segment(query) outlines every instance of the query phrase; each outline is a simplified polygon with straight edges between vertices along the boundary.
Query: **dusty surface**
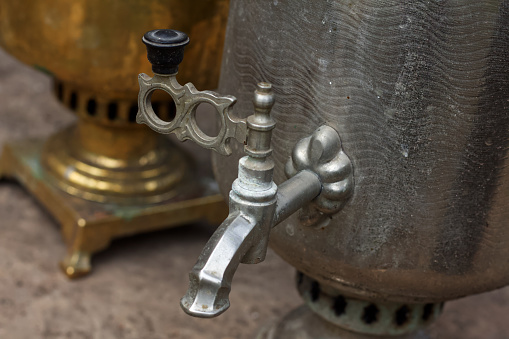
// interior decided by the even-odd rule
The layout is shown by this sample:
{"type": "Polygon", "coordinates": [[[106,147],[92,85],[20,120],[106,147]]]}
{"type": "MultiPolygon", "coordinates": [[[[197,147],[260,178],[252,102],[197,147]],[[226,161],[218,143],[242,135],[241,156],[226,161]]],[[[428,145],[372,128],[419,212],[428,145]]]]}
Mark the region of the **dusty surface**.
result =
{"type": "MultiPolygon", "coordinates": [[[[195,319],[184,314],[179,308],[179,300],[187,288],[187,274],[213,229],[206,225],[195,225],[118,240],[107,250],[93,258],[94,274],[79,280],[69,282],[56,266],[65,251],[56,222],[16,183],[1,181],[0,186],[0,338],[110,339],[211,338],[252,338],[257,329],[300,304],[293,282],[294,270],[271,251],[263,264],[239,267],[231,295],[232,308],[221,317],[211,320],[195,319]]],[[[0,144],[15,138],[46,135],[73,121],[73,117],[53,99],[50,93],[50,81],[46,76],[20,64],[0,51],[0,144]]],[[[448,303],[443,316],[431,329],[438,338],[487,339],[509,339],[509,333],[509,287],[497,291],[448,303]]]]}

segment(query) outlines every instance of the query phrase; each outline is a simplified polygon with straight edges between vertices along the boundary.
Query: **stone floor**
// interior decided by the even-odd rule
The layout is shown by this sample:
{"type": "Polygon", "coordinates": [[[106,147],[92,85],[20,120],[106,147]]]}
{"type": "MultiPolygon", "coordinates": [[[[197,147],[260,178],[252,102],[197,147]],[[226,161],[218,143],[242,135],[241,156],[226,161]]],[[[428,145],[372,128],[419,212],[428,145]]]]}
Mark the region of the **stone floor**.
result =
{"type": "MultiPolygon", "coordinates": [[[[180,310],[179,300],[187,288],[187,274],[214,228],[206,225],[192,225],[115,241],[110,248],[93,258],[94,273],[80,280],[70,281],[58,270],[57,263],[66,252],[57,224],[17,183],[2,181],[0,185],[0,338],[109,339],[216,338],[252,338],[261,326],[279,317],[301,303],[293,285],[294,270],[269,250],[267,261],[259,265],[241,265],[235,278],[231,298],[232,306],[228,312],[216,319],[206,320],[189,317],[180,310]]],[[[73,117],[55,101],[50,93],[50,81],[47,76],[24,66],[0,51],[0,144],[13,139],[29,136],[44,136],[73,121],[73,117]]],[[[447,303],[442,317],[430,330],[435,338],[487,339],[509,339],[509,287],[500,290],[447,303]]]]}

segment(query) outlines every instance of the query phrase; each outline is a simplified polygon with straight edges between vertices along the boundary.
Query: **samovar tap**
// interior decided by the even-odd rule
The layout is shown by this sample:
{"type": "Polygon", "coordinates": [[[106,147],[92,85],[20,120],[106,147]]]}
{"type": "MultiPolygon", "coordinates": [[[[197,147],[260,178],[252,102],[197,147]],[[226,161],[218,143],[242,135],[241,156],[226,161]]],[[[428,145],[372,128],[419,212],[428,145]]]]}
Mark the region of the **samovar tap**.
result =
{"type": "Polygon", "coordinates": [[[139,76],[140,87],[138,121],[161,133],[175,133],[180,140],[192,140],[201,146],[225,155],[230,155],[229,141],[233,138],[244,144],[245,156],[239,160],[237,178],[233,183],[229,196],[229,215],[212,236],[189,275],[190,279],[189,289],[181,301],[181,305],[186,313],[199,317],[214,317],[224,312],[231,305],[228,298],[234,273],[240,263],[255,264],[265,260],[271,228],[303,207],[309,212],[303,220],[303,224],[316,225],[340,209],[351,194],[353,183],[352,167],[349,159],[342,151],[339,136],[335,130],[328,126],[320,126],[313,135],[298,141],[285,168],[288,179],[278,187],[273,180],[274,163],[272,159],[271,136],[276,124],[270,113],[275,101],[272,85],[265,82],[258,83],[253,98],[254,114],[245,119],[238,119],[232,113],[232,107],[236,100],[233,96],[223,96],[211,91],[197,91],[192,84],[180,85],[175,78],[179,64],[183,58],[183,48],[190,41],[184,33],[171,30],[155,30],[145,34],[142,41],[147,45],[148,59],[152,63],[155,76],[151,78],[144,73],[139,76]],[[202,103],[208,103],[215,107],[220,118],[220,131],[216,137],[210,137],[200,130],[196,121],[196,107],[202,103]],[[157,89],[162,89],[172,96],[176,106],[176,117],[167,123],[158,118],[151,107],[151,94],[157,89]]]}

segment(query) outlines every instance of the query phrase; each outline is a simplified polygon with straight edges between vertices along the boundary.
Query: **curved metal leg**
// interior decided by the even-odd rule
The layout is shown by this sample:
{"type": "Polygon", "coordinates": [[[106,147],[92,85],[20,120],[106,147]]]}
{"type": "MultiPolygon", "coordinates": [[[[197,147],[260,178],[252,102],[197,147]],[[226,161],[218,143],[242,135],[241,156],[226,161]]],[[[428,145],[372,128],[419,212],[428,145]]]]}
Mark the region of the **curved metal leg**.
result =
{"type": "Polygon", "coordinates": [[[74,251],[74,252],[67,254],[64,259],[60,262],[60,266],[64,273],[70,278],[76,278],[88,274],[91,270],[91,265],[90,261],[91,257],[91,253],[79,251],[74,251]]]}

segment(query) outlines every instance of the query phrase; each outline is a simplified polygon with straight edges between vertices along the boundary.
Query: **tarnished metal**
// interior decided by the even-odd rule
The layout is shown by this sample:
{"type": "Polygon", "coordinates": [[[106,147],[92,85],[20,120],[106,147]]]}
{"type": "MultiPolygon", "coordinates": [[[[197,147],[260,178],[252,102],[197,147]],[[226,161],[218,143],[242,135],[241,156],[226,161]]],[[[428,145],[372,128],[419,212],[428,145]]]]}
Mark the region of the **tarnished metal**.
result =
{"type": "Polygon", "coordinates": [[[276,208],[277,187],[272,178],[274,164],[271,158],[270,138],[276,123],[270,117],[269,113],[274,103],[274,96],[271,90],[271,85],[266,83],[260,83],[257,88],[253,102],[255,107],[255,114],[248,118],[249,137],[246,147],[246,156],[239,161],[239,174],[230,191],[230,215],[222,224],[209,241],[190,274],[190,283],[188,291],[181,301],[182,308],[189,314],[200,317],[214,317],[224,312],[230,306],[228,297],[234,273],[241,262],[253,264],[261,262],[265,259],[270,231],[272,227],[276,208]]]}
{"type": "MultiPolygon", "coordinates": [[[[328,125],[341,135],[342,146],[352,163],[355,186],[350,199],[326,224],[311,227],[295,212],[271,233],[271,244],[277,253],[325,290],[339,293],[348,299],[395,305],[435,305],[448,300],[501,287],[509,283],[509,230],[509,167],[507,163],[509,132],[509,4],[503,0],[407,1],[388,0],[272,2],[239,0],[231,5],[219,91],[234,95],[239,100],[236,109],[240,118],[248,116],[248,99],[251,95],[253,79],[263,79],[272,83],[279,93],[272,115],[278,124],[273,136],[274,183],[285,181],[284,165],[296,143],[312,134],[319,126],[328,125]]],[[[234,156],[228,159],[215,154],[215,172],[223,192],[227,193],[237,176],[235,170],[238,159],[243,155],[242,147],[230,145],[234,156]]],[[[219,253],[225,241],[214,245],[214,253],[219,253]]],[[[383,327],[376,318],[373,326],[383,327]]],[[[412,330],[409,326],[398,333],[412,330]]]]}
{"type": "MultiPolygon", "coordinates": [[[[507,164],[509,123],[509,4],[505,1],[401,1],[391,0],[270,2],[238,0],[231,5],[219,90],[237,97],[236,114],[246,114],[252,89],[248,80],[262,78],[274,84],[278,98],[271,114],[279,125],[273,134],[274,182],[285,181],[284,168],[293,145],[325,123],[339,132],[343,148],[353,163],[355,187],[352,197],[323,230],[303,226],[296,213],[271,232],[271,245],[279,255],[306,275],[351,297],[398,302],[434,303],[494,289],[509,284],[509,226],[509,168],[507,164]]],[[[236,177],[235,163],[243,151],[237,146],[229,159],[214,154],[215,174],[224,195],[236,177]]]]}
{"type": "Polygon", "coordinates": [[[394,335],[375,336],[370,334],[363,334],[349,330],[343,328],[332,324],[327,320],[319,316],[305,305],[301,305],[284,316],[279,323],[271,323],[266,326],[256,335],[255,339],[289,339],[302,338],[309,339],[313,338],[328,339],[375,339],[373,338],[383,339],[442,339],[443,337],[439,335],[430,336],[425,329],[414,333],[406,334],[394,336],[394,335]]]}
{"type": "Polygon", "coordinates": [[[310,213],[303,209],[308,209],[306,205],[316,197],[319,196],[322,189],[322,184],[319,176],[314,172],[307,170],[302,170],[278,186],[276,215],[275,216],[274,225],[277,225],[284,220],[302,208],[304,212],[300,215],[304,218],[309,219],[309,216],[314,216],[314,213],[310,213]]]}
{"type": "Polygon", "coordinates": [[[310,136],[299,141],[294,148],[291,157],[285,167],[285,173],[288,178],[303,170],[310,170],[318,175],[322,184],[322,189],[319,197],[313,200],[313,205],[307,207],[300,216],[301,223],[322,227],[327,225],[330,220],[329,216],[338,212],[344,205],[353,192],[353,171],[351,162],[347,155],[342,151],[340,138],[337,132],[332,128],[328,126],[321,126],[310,136]]]}
{"type": "MultiPolygon", "coordinates": [[[[355,185],[351,198],[338,213],[334,214],[325,227],[308,227],[296,213],[271,232],[271,245],[280,256],[322,286],[354,299],[405,304],[432,304],[494,289],[509,284],[509,208],[509,167],[507,162],[509,133],[509,2],[500,0],[414,1],[383,0],[269,2],[240,0],[231,4],[219,90],[234,95],[238,100],[236,111],[245,114],[251,90],[250,79],[264,79],[274,84],[279,98],[271,113],[279,125],[273,135],[274,182],[279,183],[286,179],[284,168],[290,151],[297,142],[325,124],[339,132],[343,148],[352,162],[355,185]]],[[[235,163],[243,152],[238,146],[229,159],[214,154],[215,173],[224,195],[235,178],[235,163]]]]}
{"type": "Polygon", "coordinates": [[[381,336],[397,336],[422,329],[433,322],[442,314],[444,303],[408,303],[385,301],[372,301],[353,298],[318,282],[298,272],[296,281],[298,291],[308,307],[319,316],[325,319],[330,323],[353,332],[381,336]]]}
{"type": "MultiPolygon", "coordinates": [[[[271,84],[262,82],[257,85],[253,101],[255,113],[246,119],[247,133],[239,134],[239,141],[244,141],[246,155],[238,161],[238,178],[233,182],[229,197],[229,215],[209,240],[190,274],[189,289],[180,304],[186,313],[199,317],[216,317],[230,307],[229,295],[234,274],[240,263],[255,264],[265,260],[271,228],[312,201],[321,208],[320,217],[335,213],[349,196],[348,192],[351,188],[351,165],[341,148],[339,136],[331,127],[322,126],[311,137],[303,139],[296,147],[293,160],[288,164],[288,174],[291,178],[281,185],[281,192],[273,181],[274,163],[272,159],[271,136],[276,123],[269,114],[275,100],[271,84]]],[[[185,91],[175,79],[174,74],[160,75],[153,81],[142,74],[140,78],[140,85],[138,122],[145,123],[156,131],[166,133],[175,132],[180,140],[191,139],[203,147],[212,149],[221,154],[228,154],[228,129],[240,125],[240,121],[230,116],[231,107],[236,99],[232,97],[222,97],[212,92],[185,91]],[[201,101],[206,101],[214,105],[222,115],[222,128],[218,138],[208,143],[198,137],[191,120],[196,104],[201,101]],[[156,88],[164,89],[172,96],[177,106],[177,113],[174,121],[166,123],[157,118],[151,110],[150,93],[156,88]],[[228,119],[235,122],[231,127],[223,122],[228,119]]],[[[171,32],[150,32],[150,34],[160,36],[164,43],[147,42],[150,59],[163,53],[174,55],[181,52],[187,41],[183,36],[179,42],[171,32]],[[150,48],[166,48],[166,50],[154,51],[150,48]]],[[[156,60],[159,69],[178,69],[172,61],[167,66],[156,60]]],[[[186,84],[187,89],[193,89],[192,84],[186,84]]]]}
{"type": "Polygon", "coordinates": [[[207,91],[198,93],[192,84],[180,85],[174,77],[183,56],[183,50],[189,41],[185,33],[169,30],[154,30],[145,34],[144,42],[147,46],[148,58],[153,65],[153,69],[162,73],[150,78],[144,74],[140,74],[140,84],[138,121],[161,133],[175,133],[180,140],[191,139],[201,146],[225,155],[230,154],[229,139],[233,137],[245,145],[245,156],[238,161],[238,178],[233,182],[229,197],[229,215],[208,242],[191,272],[189,289],[180,304],[186,313],[199,317],[212,317],[220,315],[230,306],[229,294],[234,273],[240,263],[256,264],[264,260],[272,227],[314,200],[320,211],[316,212],[323,218],[337,212],[348,197],[351,190],[351,165],[346,155],[342,152],[340,140],[336,131],[326,126],[320,127],[311,137],[303,139],[297,146],[288,166],[289,180],[282,184],[280,193],[273,179],[274,163],[272,159],[271,136],[276,123],[269,115],[275,100],[271,84],[262,82],[257,85],[253,98],[254,114],[243,120],[233,117],[231,111],[236,98],[207,91]],[[213,104],[220,116],[220,133],[215,139],[204,135],[197,126],[195,112],[196,106],[203,102],[213,104]],[[162,89],[172,96],[177,108],[175,119],[170,122],[164,122],[155,115],[151,107],[151,93],[156,89],[162,89]]]}

